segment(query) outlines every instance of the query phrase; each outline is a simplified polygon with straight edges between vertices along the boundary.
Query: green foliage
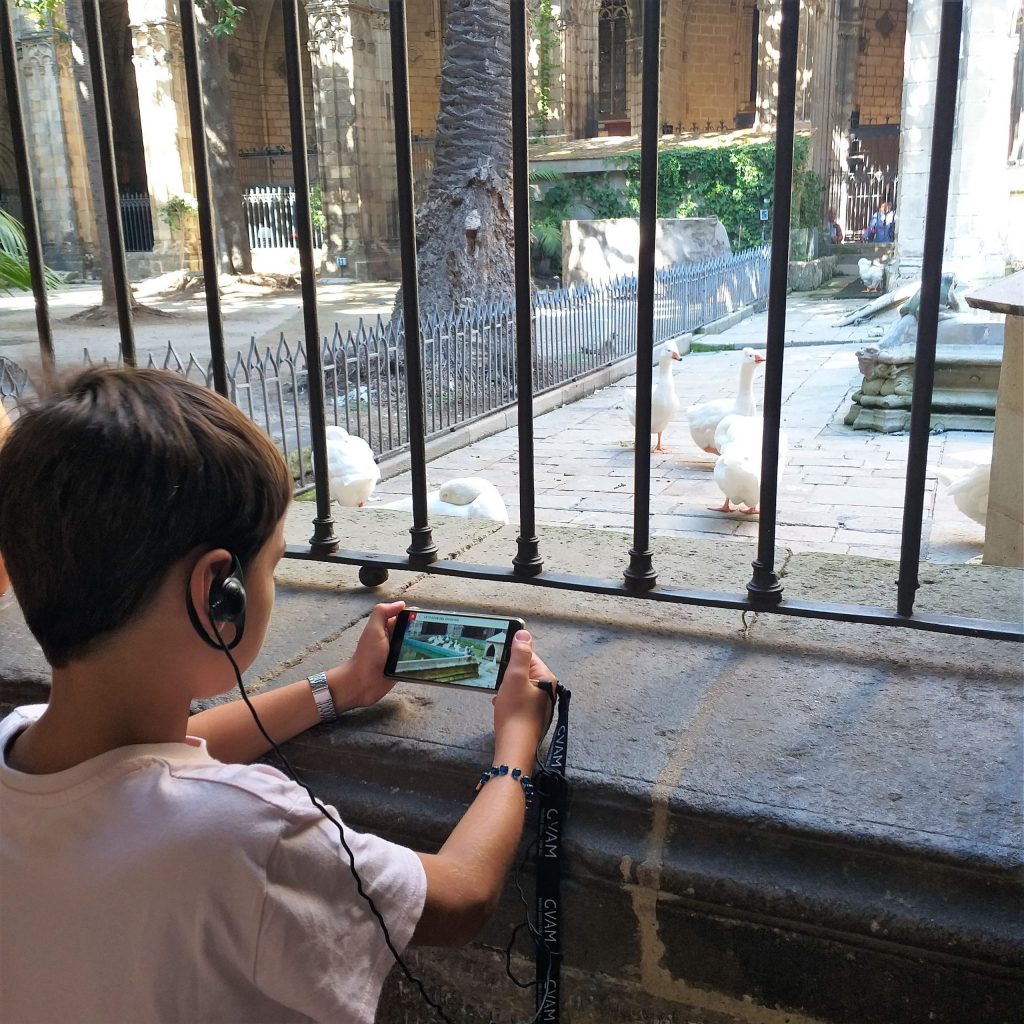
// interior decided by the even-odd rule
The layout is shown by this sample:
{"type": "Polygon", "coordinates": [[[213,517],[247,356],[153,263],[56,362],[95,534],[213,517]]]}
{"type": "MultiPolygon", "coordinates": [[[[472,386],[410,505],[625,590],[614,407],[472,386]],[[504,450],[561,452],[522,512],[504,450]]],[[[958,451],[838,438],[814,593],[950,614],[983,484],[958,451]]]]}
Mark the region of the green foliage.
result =
{"type": "MultiPolygon", "coordinates": [[[[666,218],[715,215],[722,221],[735,248],[740,249],[758,243],[761,237],[760,209],[773,192],[775,164],[775,146],[773,141],[755,142],[748,141],[726,146],[688,146],[660,152],[659,160],[657,216],[666,218]]],[[[821,224],[824,186],[819,174],[803,169],[809,153],[811,139],[798,135],[794,144],[794,174],[792,212],[793,227],[813,227],[821,224]]],[[[628,157],[627,177],[630,215],[636,216],[639,211],[639,153],[628,157]]]]}
{"type": "Polygon", "coordinates": [[[818,173],[810,170],[794,171],[792,225],[799,228],[819,228],[824,222],[824,209],[825,187],[824,181],[818,173]]]}
{"type": "Polygon", "coordinates": [[[558,38],[551,0],[539,0],[537,12],[533,22],[533,29],[537,40],[538,50],[536,87],[537,91],[537,136],[543,138],[547,133],[547,123],[550,118],[553,73],[559,66],[554,57],[558,47],[558,38]]]}
{"type": "Polygon", "coordinates": [[[318,182],[312,186],[310,190],[310,215],[313,228],[322,232],[326,227],[326,218],[323,207],[323,198],[321,186],[318,182]]]}
{"type": "Polygon", "coordinates": [[[63,0],[14,0],[13,5],[28,12],[33,15],[40,26],[45,25],[53,16],[63,0]]]}
{"type": "Polygon", "coordinates": [[[171,195],[159,208],[160,216],[169,226],[173,232],[181,231],[183,227],[191,218],[195,214],[197,207],[195,199],[190,196],[171,195]]]}
{"type": "MultiPolygon", "coordinates": [[[[246,8],[237,5],[231,0],[206,0],[201,4],[206,14],[212,18],[212,31],[216,37],[233,35],[246,8]]],[[[63,0],[14,0],[14,6],[28,11],[34,15],[41,26],[53,17],[59,7],[63,5],[63,0]]]]}
{"type": "Polygon", "coordinates": [[[246,12],[246,8],[237,5],[230,0],[206,0],[203,6],[205,12],[211,17],[213,34],[217,37],[229,36],[235,33],[241,16],[246,12]]]}
{"type": "MultiPolygon", "coordinates": [[[[0,208],[0,290],[10,293],[15,290],[29,291],[32,287],[28,258],[28,248],[23,228],[15,218],[0,208]]],[[[60,288],[62,284],[61,278],[54,271],[44,268],[45,285],[50,289],[60,288]]]]}
{"type": "Polygon", "coordinates": [[[561,226],[563,221],[588,214],[595,219],[613,218],[633,215],[621,191],[612,184],[606,173],[592,173],[568,176],[560,172],[539,168],[531,171],[530,178],[532,184],[548,186],[541,196],[531,201],[531,227],[534,261],[550,260],[553,273],[561,273],[561,226]]]}

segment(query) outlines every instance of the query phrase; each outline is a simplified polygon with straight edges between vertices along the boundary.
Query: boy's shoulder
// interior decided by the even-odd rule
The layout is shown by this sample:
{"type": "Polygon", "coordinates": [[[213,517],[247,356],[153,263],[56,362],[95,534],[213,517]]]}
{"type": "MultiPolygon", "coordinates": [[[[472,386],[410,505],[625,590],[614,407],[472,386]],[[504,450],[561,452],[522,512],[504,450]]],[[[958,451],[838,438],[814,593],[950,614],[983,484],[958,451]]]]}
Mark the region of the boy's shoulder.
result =
{"type": "Polygon", "coordinates": [[[154,804],[200,802],[204,808],[218,807],[222,810],[233,805],[243,813],[263,807],[272,818],[293,813],[304,794],[298,786],[276,769],[266,764],[228,764],[213,758],[201,738],[189,737],[186,742],[141,744],[114,749],[64,771],[42,776],[25,775],[10,768],[2,754],[11,738],[39,718],[46,705],[32,705],[15,708],[0,722],[0,779],[7,794],[29,800],[35,797],[48,804],[67,797],[101,799],[114,799],[117,792],[130,799],[132,793],[147,793],[154,804]]]}

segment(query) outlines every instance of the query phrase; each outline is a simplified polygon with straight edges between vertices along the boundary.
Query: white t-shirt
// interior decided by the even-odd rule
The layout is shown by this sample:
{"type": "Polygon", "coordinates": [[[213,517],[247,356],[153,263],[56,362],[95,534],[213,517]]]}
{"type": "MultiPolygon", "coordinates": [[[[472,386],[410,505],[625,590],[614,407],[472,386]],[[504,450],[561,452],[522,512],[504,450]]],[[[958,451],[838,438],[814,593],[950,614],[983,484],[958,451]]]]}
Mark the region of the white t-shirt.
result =
{"type": "MultiPolygon", "coordinates": [[[[0,725],[0,1019],[6,1024],[201,1024],[273,1024],[305,1021],[372,1022],[384,979],[394,963],[376,919],[358,892],[336,830],[311,804],[305,792],[273,768],[260,765],[225,765],[209,756],[203,740],[122,747],[56,774],[32,775],[13,771],[5,761],[10,738],[41,714],[42,705],[16,709],[0,725]]],[[[427,885],[420,860],[410,849],[345,829],[360,878],[386,921],[395,947],[405,949],[421,913],[427,885]]]]}

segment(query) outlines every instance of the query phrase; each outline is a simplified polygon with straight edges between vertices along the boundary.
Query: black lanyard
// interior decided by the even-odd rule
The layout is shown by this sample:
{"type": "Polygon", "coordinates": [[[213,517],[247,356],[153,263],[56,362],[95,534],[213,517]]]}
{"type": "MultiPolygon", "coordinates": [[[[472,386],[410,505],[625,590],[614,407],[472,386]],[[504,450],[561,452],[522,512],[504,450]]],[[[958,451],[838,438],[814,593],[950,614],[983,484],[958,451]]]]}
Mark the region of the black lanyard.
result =
{"type": "Polygon", "coordinates": [[[571,693],[567,688],[557,686],[557,720],[543,769],[535,780],[538,799],[538,825],[536,867],[536,923],[540,938],[537,948],[536,977],[536,1020],[545,1024],[559,1021],[560,967],[562,958],[561,937],[560,870],[561,846],[566,809],[567,784],[565,778],[566,754],[568,738],[568,711],[571,693]]]}

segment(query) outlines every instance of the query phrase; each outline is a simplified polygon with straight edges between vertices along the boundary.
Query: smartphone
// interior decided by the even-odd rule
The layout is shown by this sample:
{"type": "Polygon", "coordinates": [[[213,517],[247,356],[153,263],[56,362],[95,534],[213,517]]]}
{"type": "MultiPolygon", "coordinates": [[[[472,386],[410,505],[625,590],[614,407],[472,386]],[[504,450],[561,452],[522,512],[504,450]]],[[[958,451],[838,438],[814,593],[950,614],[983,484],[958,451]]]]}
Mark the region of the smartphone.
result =
{"type": "Polygon", "coordinates": [[[525,621],[520,618],[408,608],[398,614],[383,674],[396,679],[494,692],[498,689],[510,656],[513,637],[518,630],[525,628],[525,621]]]}

